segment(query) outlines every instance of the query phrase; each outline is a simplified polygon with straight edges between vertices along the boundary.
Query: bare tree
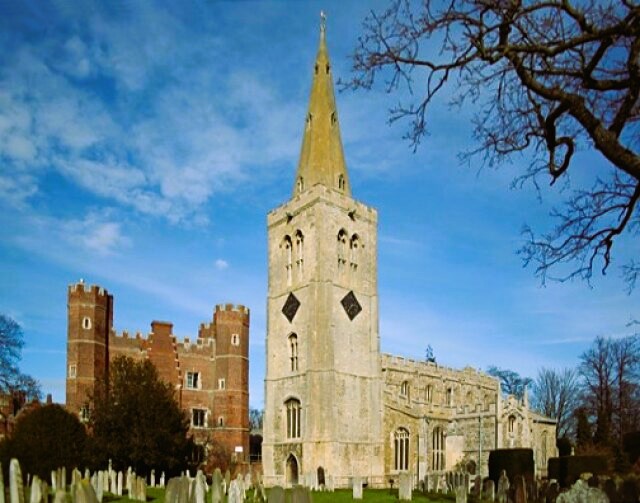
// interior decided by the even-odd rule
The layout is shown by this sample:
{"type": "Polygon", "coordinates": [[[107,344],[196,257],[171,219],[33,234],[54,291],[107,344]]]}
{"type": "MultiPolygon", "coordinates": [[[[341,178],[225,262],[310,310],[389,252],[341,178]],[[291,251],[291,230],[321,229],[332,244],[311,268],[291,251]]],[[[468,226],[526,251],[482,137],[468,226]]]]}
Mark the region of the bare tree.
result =
{"type": "Polygon", "coordinates": [[[532,403],[533,408],[546,416],[557,420],[556,438],[571,436],[574,429],[573,424],[574,412],[579,403],[579,386],[578,375],[575,369],[567,368],[560,370],[545,368],[541,368],[533,384],[532,403]]]}
{"type": "MultiPolygon", "coordinates": [[[[479,146],[462,157],[481,154],[488,165],[493,166],[513,155],[527,151],[533,160],[514,184],[532,181],[538,189],[541,176],[547,177],[551,186],[577,168],[573,155],[580,147],[598,151],[611,167],[587,189],[574,191],[563,207],[552,212],[556,225],[549,233],[540,236],[525,227],[526,244],[520,251],[526,264],[534,264],[543,282],[548,278],[563,280],[579,277],[589,281],[595,269],[608,270],[614,243],[623,232],[636,237],[640,231],[638,203],[640,196],[639,119],[640,67],[640,5],[627,0],[543,1],[449,0],[445,2],[394,0],[385,12],[371,12],[363,24],[364,30],[353,56],[352,79],[342,83],[343,88],[370,89],[384,74],[388,93],[406,86],[411,92],[409,102],[391,110],[390,121],[408,119],[411,125],[407,134],[415,149],[428,130],[428,108],[446,86],[453,95],[451,105],[460,106],[470,101],[479,105],[473,128],[479,146]]],[[[631,260],[621,270],[631,292],[640,273],[640,262],[631,260]]]]}
{"type": "Polygon", "coordinates": [[[640,427],[640,396],[638,392],[640,385],[640,337],[635,335],[617,339],[598,337],[591,347],[581,357],[580,371],[585,383],[583,398],[584,407],[595,420],[595,431],[593,437],[595,444],[621,446],[623,435],[640,427]]]}
{"type": "Polygon", "coordinates": [[[528,387],[533,382],[531,378],[521,376],[516,372],[508,369],[504,369],[494,366],[487,367],[487,373],[499,379],[501,386],[501,391],[506,395],[512,395],[520,399],[522,399],[528,387]]]}

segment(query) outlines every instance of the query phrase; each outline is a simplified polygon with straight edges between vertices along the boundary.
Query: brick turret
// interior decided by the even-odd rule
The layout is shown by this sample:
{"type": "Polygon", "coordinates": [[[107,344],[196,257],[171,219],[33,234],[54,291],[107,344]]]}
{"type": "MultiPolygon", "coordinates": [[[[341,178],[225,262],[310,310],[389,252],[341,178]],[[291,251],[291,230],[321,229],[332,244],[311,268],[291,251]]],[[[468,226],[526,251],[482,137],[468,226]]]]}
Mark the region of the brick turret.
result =
{"type": "Polygon", "coordinates": [[[247,461],[249,452],[249,398],[248,393],[249,361],[249,308],[228,304],[215,306],[214,323],[216,335],[216,384],[213,405],[214,439],[226,447],[230,452],[235,453],[237,461],[247,461]]]}
{"type": "Polygon", "coordinates": [[[94,390],[97,383],[105,379],[108,371],[109,349],[109,335],[113,322],[113,297],[104,289],[95,285],[88,286],[81,281],[68,287],[68,315],[66,401],[67,407],[70,412],[77,413],[82,417],[86,403],[90,395],[94,390]]]}

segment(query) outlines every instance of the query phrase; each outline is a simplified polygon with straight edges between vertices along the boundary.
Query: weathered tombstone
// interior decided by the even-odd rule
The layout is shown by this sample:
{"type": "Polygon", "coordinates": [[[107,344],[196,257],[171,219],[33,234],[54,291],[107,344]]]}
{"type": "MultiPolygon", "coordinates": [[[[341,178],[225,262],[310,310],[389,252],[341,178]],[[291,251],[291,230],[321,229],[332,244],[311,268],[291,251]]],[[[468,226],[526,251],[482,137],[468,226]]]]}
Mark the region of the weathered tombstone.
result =
{"type": "Polygon", "coordinates": [[[85,468],[84,475],[84,479],[89,480],[91,480],[91,474],[89,469],[87,468],[85,468]]]}
{"type": "Polygon", "coordinates": [[[229,488],[228,497],[228,503],[242,503],[242,490],[237,479],[231,481],[229,488]]]}
{"type": "Polygon", "coordinates": [[[502,470],[498,481],[498,485],[496,497],[498,503],[508,503],[508,495],[510,484],[505,470],[502,470]]]}
{"type": "Polygon", "coordinates": [[[486,479],[483,484],[482,499],[487,500],[493,502],[495,501],[495,487],[493,479],[486,479]]]}
{"type": "Polygon", "coordinates": [[[261,503],[266,503],[267,501],[267,497],[264,486],[263,487],[262,483],[258,483],[257,490],[258,488],[258,499],[255,501],[259,501],[261,503]]]}
{"type": "Polygon", "coordinates": [[[97,478],[96,482],[96,486],[93,487],[95,487],[96,497],[99,503],[102,503],[102,501],[104,493],[104,478],[102,474],[102,472],[98,472],[96,477],[96,475],[93,475],[97,478]]]}
{"type": "Polygon", "coordinates": [[[57,475],[57,471],[53,470],[51,472],[51,485],[53,492],[57,491],[58,487],[58,482],[57,484],[58,479],[57,475]]]}
{"type": "Polygon", "coordinates": [[[211,503],[221,503],[223,500],[222,482],[222,478],[219,468],[214,473],[212,478],[211,493],[211,503]]]}
{"type": "Polygon", "coordinates": [[[75,503],[97,503],[97,499],[93,488],[88,479],[83,479],[78,482],[73,486],[71,490],[72,494],[72,500],[75,503]]]}
{"type": "Polygon", "coordinates": [[[244,487],[245,491],[248,491],[252,486],[253,485],[251,473],[249,472],[248,471],[245,475],[244,480],[244,487]]]}
{"type": "Polygon", "coordinates": [[[53,503],[66,503],[66,492],[60,489],[57,489],[54,494],[53,503]]]}
{"type": "Polygon", "coordinates": [[[160,487],[164,488],[165,484],[165,475],[164,470],[161,474],[160,481],[160,487]]]}
{"type": "Polygon", "coordinates": [[[229,490],[230,486],[231,479],[231,475],[230,470],[227,469],[225,473],[225,487],[226,491],[225,492],[229,490]]]}
{"type": "Polygon", "coordinates": [[[270,489],[268,496],[268,503],[285,503],[285,493],[284,489],[280,486],[275,486],[270,489]]]}
{"type": "Polygon", "coordinates": [[[192,497],[191,501],[197,503],[205,503],[206,499],[206,494],[207,490],[206,481],[203,474],[201,470],[198,470],[194,483],[195,487],[192,491],[192,497]]]}
{"type": "Polygon", "coordinates": [[[138,500],[141,501],[146,502],[147,494],[147,488],[146,479],[143,477],[138,477],[138,500]]]}
{"type": "Polygon", "coordinates": [[[521,475],[515,476],[514,485],[514,503],[527,503],[527,495],[524,477],[521,475]]]}
{"type": "Polygon", "coordinates": [[[36,474],[31,481],[29,503],[40,503],[43,495],[41,491],[40,479],[36,474]]]}
{"type": "Polygon", "coordinates": [[[67,481],[66,474],[66,467],[63,466],[60,471],[59,488],[60,488],[64,491],[66,491],[67,487],[66,486],[67,481]]]}
{"type": "Polygon", "coordinates": [[[168,503],[177,503],[179,499],[179,486],[180,482],[179,478],[171,478],[168,482],[166,487],[165,494],[165,501],[168,503]]]}
{"type": "Polygon", "coordinates": [[[555,503],[572,503],[577,502],[600,503],[608,503],[609,500],[606,494],[598,488],[593,488],[589,487],[585,480],[578,479],[574,485],[569,490],[558,495],[555,503]]]}
{"type": "Polygon", "coordinates": [[[116,490],[116,494],[121,497],[123,494],[123,475],[122,471],[118,471],[117,473],[116,490]]]}
{"type": "Polygon", "coordinates": [[[467,489],[463,486],[465,485],[458,485],[458,486],[455,491],[456,500],[456,503],[467,503],[467,489]]]}
{"type": "Polygon", "coordinates": [[[310,489],[307,487],[299,486],[295,486],[292,491],[292,496],[291,503],[311,503],[312,498],[311,497],[310,489]]]}
{"type": "Polygon", "coordinates": [[[410,473],[401,473],[399,479],[399,500],[404,501],[411,501],[412,497],[412,477],[410,473]]]}
{"type": "Polygon", "coordinates": [[[474,495],[475,499],[479,500],[481,495],[482,489],[482,479],[480,475],[476,475],[474,479],[474,481],[472,491],[473,496],[474,495]]]}
{"type": "Polygon", "coordinates": [[[24,503],[24,491],[22,475],[20,467],[18,460],[14,458],[10,462],[9,482],[10,486],[10,503],[24,503]]]}
{"type": "Polygon", "coordinates": [[[155,487],[156,483],[155,476],[155,471],[153,468],[150,473],[150,487],[155,487]]]}
{"type": "Polygon", "coordinates": [[[326,483],[326,490],[329,492],[334,492],[334,479],[332,475],[325,475],[326,483]]]}
{"type": "Polygon", "coordinates": [[[361,500],[363,497],[363,493],[362,480],[360,477],[356,476],[352,478],[352,491],[353,497],[352,495],[353,500],[361,500]]]}

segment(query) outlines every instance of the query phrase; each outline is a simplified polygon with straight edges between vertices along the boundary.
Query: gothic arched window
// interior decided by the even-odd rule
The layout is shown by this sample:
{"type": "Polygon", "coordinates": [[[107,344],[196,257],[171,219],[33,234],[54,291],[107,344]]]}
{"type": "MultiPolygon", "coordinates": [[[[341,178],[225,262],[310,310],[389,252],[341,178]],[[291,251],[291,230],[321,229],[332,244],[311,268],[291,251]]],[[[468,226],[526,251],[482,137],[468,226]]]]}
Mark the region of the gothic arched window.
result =
{"type": "Polygon", "coordinates": [[[350,262],[351,270],[355,273],[357,270],[359,257],[358,256],[360,244],[358,235],[354,234],[350,241],[350,262]]]}
{"type": "Polygon", "coordinates": [[[394,444],[395,462],[394,466],[396,471],[407,471],[409,468],[409,432],[404,428],[398,428],[394,434],[394,444]]]}
{"type": "Polygon", "coordinates": [[[346,264],[347,260],[347,232],[343,229],[339,231],[337,238],[338,270],[341,271],[343,270],[346,264]]]}
{"type": "Polygon", "coordinates": [[[410,388],[409,383],[408,381],[404,381],[401,383],[400,390],[400,395],[408,399],[409,397],[409,392],[410,388]]]}
{"type": "Polygon", "coordinates": [[[514,415],[510,415],[508,418],[508,432],[511,434],[513,434],[515,430],[516,418],[514,415]]]}
{"type": "Polygon", "coordinates": [[[443,429],[441,427],[437,427],[433,429],[432,436],[432,460],[431,464],[432,470],[436,471],[440,471],[445,469],[445,438],[443,429]]]}
{"type": "Polygon", "coordinates": [[[284,238],[282,247],[284,248],[284,254],[286,274],[287,281],[287,285],[291,285],[292,279],[292,242],[290,236],[286,235],[284,238]]]}
{"type": "Polygon", "coordinates": [[[291,371],[298,371],[298,339],[295,333],[289,336],[288,340],[289,344],[290,362],[290,367],[291,371]]]}
{"type": "Polygon", "coordinates": [[[296,259],[297,274],[301,277],[303,272],[304,250],[304,237],[301,231],[299,230],[295,233],[296,259]]]}
{"type": "Polygon", "coordinates": [[[300,438],[301,426],[300,428],[301,410],[301,405],[299,400],[292,398],[285,402],[286,416],[286,426],[287,438],[291,439],[300,438]]]}

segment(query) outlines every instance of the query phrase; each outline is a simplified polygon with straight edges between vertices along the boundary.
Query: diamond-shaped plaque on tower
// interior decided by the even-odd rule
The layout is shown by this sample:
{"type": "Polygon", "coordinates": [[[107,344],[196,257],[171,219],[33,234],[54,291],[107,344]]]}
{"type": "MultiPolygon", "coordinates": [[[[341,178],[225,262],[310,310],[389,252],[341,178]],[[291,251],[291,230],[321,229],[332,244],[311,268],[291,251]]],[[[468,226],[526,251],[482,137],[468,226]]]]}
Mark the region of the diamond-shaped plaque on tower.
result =
{"type": "Polygon", "coordinates": [[[282,313],[291,323],[294,318],[300,305],[300,302],[293,293],[290,293],[282,309],[282,313]]]}
{"type": "Polygon", "coordinates": [[[352,290],[340,301],[346,313],[350,320],[352,320],[363,310],[355,295],[352,290]]]}

